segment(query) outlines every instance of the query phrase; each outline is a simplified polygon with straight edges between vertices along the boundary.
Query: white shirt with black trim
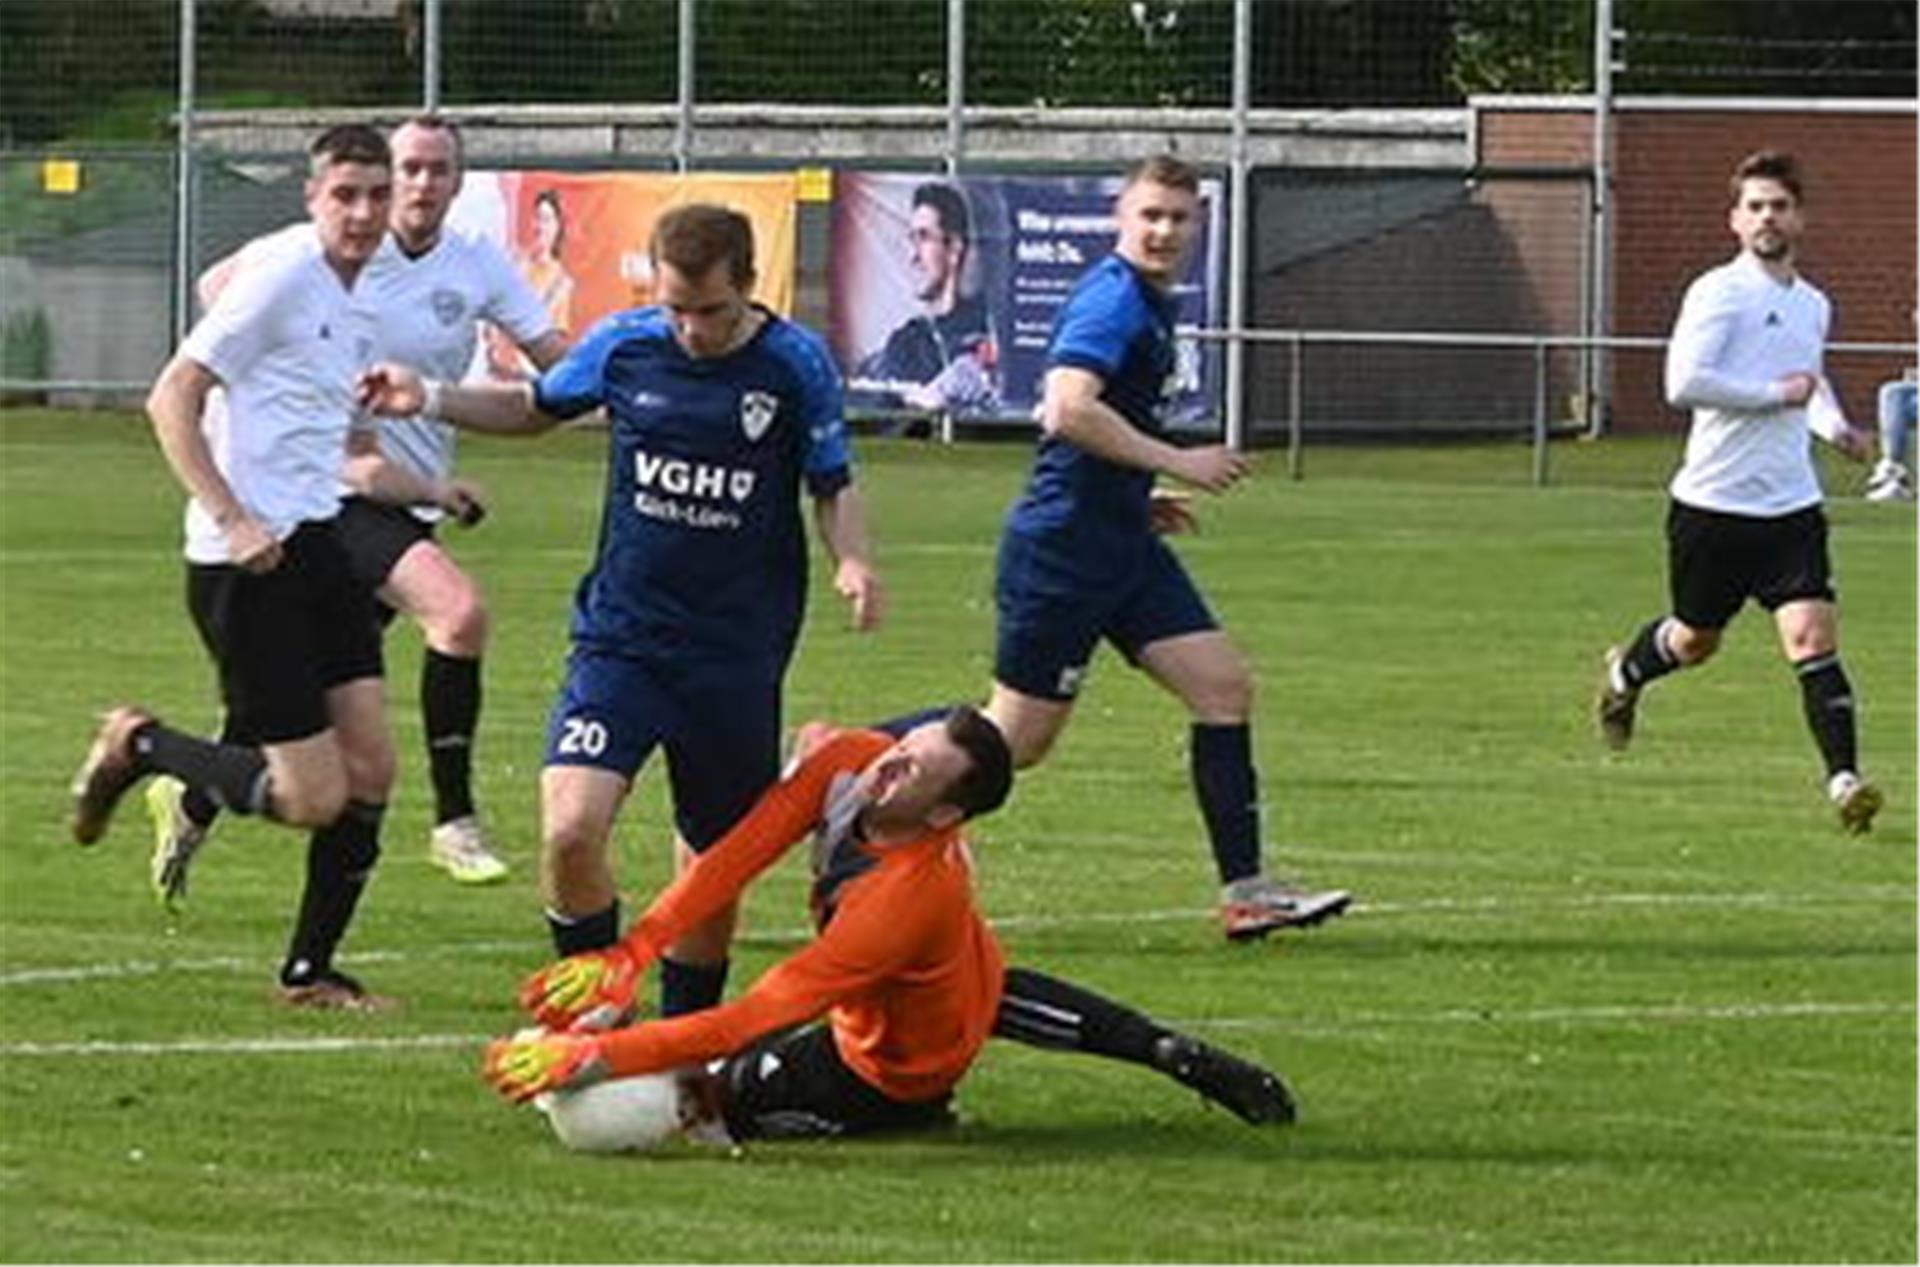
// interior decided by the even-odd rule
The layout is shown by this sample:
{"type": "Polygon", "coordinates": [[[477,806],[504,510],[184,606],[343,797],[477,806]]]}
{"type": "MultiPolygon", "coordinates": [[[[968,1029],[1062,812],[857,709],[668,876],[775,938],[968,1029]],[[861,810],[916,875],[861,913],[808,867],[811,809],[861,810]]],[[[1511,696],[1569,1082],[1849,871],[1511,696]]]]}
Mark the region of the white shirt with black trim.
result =
{"type": "MultiPolygon", "coordinates": [[[[283,541],[301,522],[329,520],[338,513],[347,434],[355,413],[354,388],[358,375],[371,361],[375,328],[357,290],[350,293],[326,258],[316,229],[310,223],[295,226],[251,248],[249,258],[180,347],[182,353],[217,376],[221,384],[209,395],[200,423],[216,466],[242,506],[276,538],[283,541]]],[[[185,513],[185,555],[192,563],[230,564],[229,543],[205,507],[193,498],[185,513]]]]}
{"type": "MultiPolygon", "coordinates": [[[[481,320],[500,326],[517,344],[528,345],[555,330],[549,311],[519,272],[492,241],[445,227],[435,245],[421,256],[410,258],[391,234],[385,239],[362,278],[366,302],[375,310],[377,358],[411,366],[427,377],[455,383],[465,378],[474,360],[481,320]]],[[[454,467],[455,429],[437,419],[383,417],[374,421],[384,456],[430,482],[448,479],[454,467]]],[[[443,517],[438,507],[418,506],[408,508],[428,523],[443,517]]]]}
{"type": "Polygon", "coordinates": [[[1665,392],[1669,404],[1693,409],[1684,462],[1668,488],[1675,501],[1702,509],[1758,517],[1778,517],[1820,503],[1822,496],[1812,458],[1807,408],[1784,404],[1777,382],[1793,372],[1822,376],[1824,349],[1831,321],[1831,303],[1819,289],[1798,275],[1783,283],[1773,278],[1757,258],[1746,252],[1700,275],[1688,288],[1669,343],[1665,368],[1665,392]]]}

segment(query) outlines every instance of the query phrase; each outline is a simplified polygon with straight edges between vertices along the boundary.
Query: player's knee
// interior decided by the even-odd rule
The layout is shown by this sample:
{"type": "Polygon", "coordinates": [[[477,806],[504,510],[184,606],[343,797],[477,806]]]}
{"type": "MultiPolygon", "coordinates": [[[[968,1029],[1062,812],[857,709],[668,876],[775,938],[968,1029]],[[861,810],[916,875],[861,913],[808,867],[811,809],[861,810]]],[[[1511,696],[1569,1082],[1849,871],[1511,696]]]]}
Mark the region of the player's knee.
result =
{"type": "Polygon", "coordinates": [[[387,799],[397,774],[397,762],[391,743],[378,742],[346,749],[343,754],[346,771],[347,795],[355,800],[372,803],[384,803],[387,799]]]}
{"type": "Polygon", "coordinates": [[[428,643],[443,654],[476,659],[484,652],[490,629],[490,616],[484,600],[476,588],[466,587],[426,621],[428,643]]]}
{"type": "Polygon", "coordinates": [[[1721,630],[1697,628],[1676,621],[1669,627],[1668,644],[1679,664],[1690,666],[1702,663],[1717,652],[1721,641],[1721,630]]]}
{"type": "Polygon", "coordinates": [[[1785,654],[1790,661],[1796,662],[1832,654],[1837,649],[1830,630],[1822,628],[1808,628],[1788,631],[1782,637],[1785,654]]]}
{"type": "Polygon", "coordinates": [[[1182,693],[1190,711],[1197,720],[1214,724],[1237,724],[1246,721],[1252,714],[1255,692],[1254,681],[1244,662],[1235,656],[1220,663],[1187,683],[1182,693]]]}
{"type": "Polygon", "coordinates": [[[549,861],[566,866],[576,866],[599,861],[603,846],[600,834],[586,819],[569,816],[549,819],[542,824],[542,850],[549,861]]]}
{"type": "Polygon", "coordinates": [[[1042,762],[1051,751],[1059,732],[1057,728],[1039,727],[1016,727],[1005,732],[1014,770],[1024,770],[1042,762]]]}
{"type": "Polygon", "coordinates": [[[271,786],[271,805],[274,818],[292,826],[316,828],[326,826],[337,819],[345,807],[348,797],[347,779],[343,769],[277,773],[271,786]]]}

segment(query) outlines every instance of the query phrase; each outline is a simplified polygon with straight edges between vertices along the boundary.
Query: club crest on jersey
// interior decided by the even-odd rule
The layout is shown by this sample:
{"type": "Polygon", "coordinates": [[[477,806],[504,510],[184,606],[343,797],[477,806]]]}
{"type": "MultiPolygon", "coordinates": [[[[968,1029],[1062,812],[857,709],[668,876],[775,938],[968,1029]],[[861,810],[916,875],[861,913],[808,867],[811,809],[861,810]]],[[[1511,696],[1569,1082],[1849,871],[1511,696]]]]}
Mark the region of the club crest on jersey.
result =
{"type": "Polygon", "coordinates": [[[448,288],[435,288],[430,295],[430,306],[435,317],[444,327],[453,327],[466,313],[466,303],[459,291],[448,288]]]}
{"type": "Polygon", "coordinates": [[[751,441],[757,441],[767,432],[774,420],[778,407],[778,398],[770,393],[754,390],[742,393],[740,419],[745,436],[751,441]]]}

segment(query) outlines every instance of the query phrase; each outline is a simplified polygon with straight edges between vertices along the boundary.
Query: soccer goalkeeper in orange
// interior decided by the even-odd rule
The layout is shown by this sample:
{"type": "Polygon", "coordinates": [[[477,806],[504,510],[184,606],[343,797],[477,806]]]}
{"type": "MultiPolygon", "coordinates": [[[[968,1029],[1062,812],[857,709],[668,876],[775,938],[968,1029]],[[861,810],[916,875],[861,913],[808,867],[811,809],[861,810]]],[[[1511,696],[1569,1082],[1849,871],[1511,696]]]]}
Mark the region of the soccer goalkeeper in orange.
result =
{"type": "Polygon", "coordinates": [[[1030,970],[1005,967],[997,941],[975,906],[962,821],[1000,806],[1012,785],[1007,744],[990,719],[964,706],[895,740],[879,732],[806,727],[790,769],[737,825],[655,900],[619,944],[559,961],[528,979],[520,1001],[548,1030],[496,1042],[487,1049],[483,1075],[515,1102],[607,1078],[703,1067],[697,1099],[733,1138],[858,1134],[950,1124],[952,1093],[989,1035],[1120,1059],[1157,1069],[1254,1124],[1293,1120],[1292,1096],[1278,1076],[1086,990],[1030,970]],[[678,936],[733,900],[752,879],[811,832],[815,940],[766,972],[744,996],[706,1011],[607,1029],[630,1017],[639,978],[678,936]]]}

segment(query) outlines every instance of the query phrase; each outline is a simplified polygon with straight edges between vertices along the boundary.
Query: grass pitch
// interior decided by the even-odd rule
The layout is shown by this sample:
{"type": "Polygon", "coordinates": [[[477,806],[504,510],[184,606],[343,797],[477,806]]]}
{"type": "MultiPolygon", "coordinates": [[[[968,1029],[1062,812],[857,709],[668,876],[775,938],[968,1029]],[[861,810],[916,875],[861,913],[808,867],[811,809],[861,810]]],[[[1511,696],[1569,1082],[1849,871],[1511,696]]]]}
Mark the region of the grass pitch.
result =
{"type": "MultiPolygon", "coordinates": [[[[960,1091],[964,1127],[940,1138],[594,1159],[561,1153],[535,1115],[503,1108],[474,1076],[480,1041],[515,1026],[511,989],[546,953],[531,877],[541,728],[561,667],[567,598],[590,550],[603,476],[598,435],[466,444],[466,468],[494,492],[494,515],[451,545],[486,585],[497,615],[479,754],[479,797],[518,867],[508,885],[466,892],[430,868],[416,696],[418,637],[401,627],[387,645],[402,769],[379,871],[343,962],[409,1006],[392,1018],[296,1016],[266,1001],[300,879],[304,842],[287,831],[229,819],[197,866],[188,912],[170,921],[146,893],[144,820],[133,802],[92,852],[66,843],[64,786],[100,706],[136,697],[181,724],[212,724],[211,678],[182,607],[175,484],[134,419],[15,411],[0,419],[0,1259],[92,1261],[1851,1261],[1915,1259],[1915,522],[1911,509],[1835,498],[1833,541],[1866,762],[1891,804],[1871,838],[1845,838],[1831,820],[1794,686],[1762,615],[1749,609],[1714,665],[1656,687],[1631,754],[1603,755],[1587,714],[1601,649],[1664,607],[1661,485],[1678,449],[1672,439],[1556,447],[1554,488],[1529,488],[1523,447],[1311,450],[1299,484],[1271,457],[1261,478],[1214,503],[1182,551],[1261,676],[1256,738],[1279,867],[1358,892],[1354,913],[1317,932],[1229,948],[1212,925],[1213,884],[1187,782],[1179,708],[1105,652],[1060,749],[978,833],[982,897],[1013,959],[1086,983],[1284,1070],[1305,1102],[1297,1128],[1256,1132],[1145,1071],[994,1043],[960,1091]]],[[[992,550],[1000,512],[1023,480],[1027,446],[866,442],[860,455],[894,610],[879,635],[853,636],[820,568],[787,714],[859,720],[983,693],[990,675],[992,550]]],[[[759,886],[735,973],[743,982],[796,943],[804,923],[802,863],[790,859],[759,886]]],[[[667,875],[666,832],[658,769],[645,776],[620,831],[620,874],[635,905],[667,875]]],[[[1830,472],[1829,488],[1857,492],[1852,469],[1830,472]]]]}

